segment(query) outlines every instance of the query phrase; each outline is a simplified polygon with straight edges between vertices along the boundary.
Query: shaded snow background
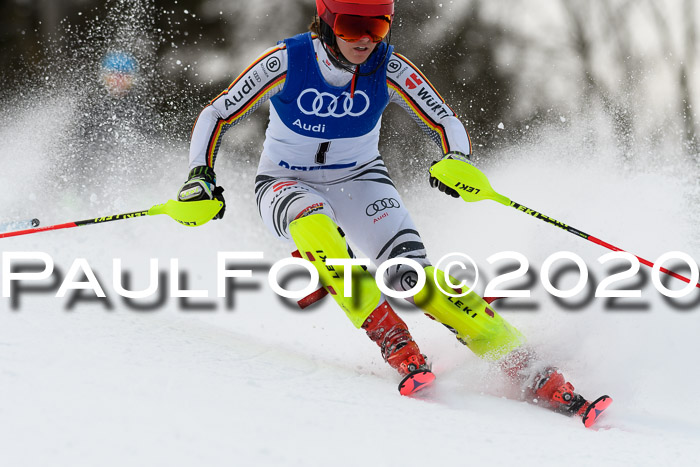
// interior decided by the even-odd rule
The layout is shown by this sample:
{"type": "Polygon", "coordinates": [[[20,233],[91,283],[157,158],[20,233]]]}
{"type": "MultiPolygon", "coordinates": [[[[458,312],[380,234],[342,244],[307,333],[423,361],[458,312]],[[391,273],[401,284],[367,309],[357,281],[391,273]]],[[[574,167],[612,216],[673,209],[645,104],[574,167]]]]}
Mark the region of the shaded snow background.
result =
{"type": "MultiPolygon", "coordinates": [[[[434,260],[455,250],[474,257],[486,278],[493,278],[502,264],[489,265],[485,258],[502,251],[517,251],[530,259],[531,282],[508,284],[532,288],[532,299],[497,302],[496,308],[525,333],[545,357],[560,366],[579,391],[591,398],[606,392],[616,400],[597,430],[585,430],[579,422],[512,400],[504,382],[439,325],[403,306],[400,311],[439,377],[433,392],[417,400],[398,396],[398,379],[363,332],[354,329],[330,299],[302,313],[273,294],[266,284],[269,264],[288,256],[293,247],[276,242],[259,221],[252,192],[256,155],[241,153],[229,142],[220,155],[217,172],[229,200],[225,219],[191,230],[161,216],[0,240],[3,252],[40,251],[54,257],[55,275],[0,300],[0,444],[4,465],[359,465],[395,465],[465,463],[496,465],[696,465],[700,460],[700,403],[693,393],[700,383],[697,367],[700,294],[696,290],[684,299],[668,301],[655,291],[646,272],[620,285],[642,289],[642,298],[616,301],[591,298],[590,291],[560,302],[546,294],[537,276],[546,257],[560,250],[579,254],[591,269],[591,288],[612,272],[596,262],[607,250],[491,202],[468,205],[430,190],[423,174],[397,182],[434,260]],[[266,259],[256,264],[252,280],[237,280],[225,300],[216,297],[216,256],[218,251],[263,251],[266,259]],[[157,258],[161,272],[160,295],[127,303],[114,292],[112,266],[114,258],[121,258],[134,290],[147,288],[149,259],[157,258]],[[75,259],[86,259],[108,296],[98,301],[90,291],[69,292],[63,300],[54,295],[75,259]],[[181,288],[208,290],[209,298],[183,301],[167,297],[170,258],[179,259],[181,288]]],[[[530,142],[503,154],[500,159],[478,161],[497,190],[521,203],[650,260],[674,249],[700,259],[697,233],[698,171],[673,153],[640,157],[633,166],[618,164],[605,125],[588,116],[576,116],[531,136],[530,142]]],[[[172,198],[187,172],[187,142],[166,132],[128,133],[114,140],[101,159],[88,158],[95,170],[86,172],[84,164],[66,162],[76,147],[91,148],[74,133],[84,95],[71,84],[35,84],[37,99],[18,98],[9,102],[0,118],[0,152],[6,176],[0,210],[2,221],[38,217],[46,225],[143,209],[172,198]]],[[[229,141],[260,137],[242,125],[226,136],[229,141]]],[[[576,281],[575,273],[562,273],[560,288],[576,281]]]]}

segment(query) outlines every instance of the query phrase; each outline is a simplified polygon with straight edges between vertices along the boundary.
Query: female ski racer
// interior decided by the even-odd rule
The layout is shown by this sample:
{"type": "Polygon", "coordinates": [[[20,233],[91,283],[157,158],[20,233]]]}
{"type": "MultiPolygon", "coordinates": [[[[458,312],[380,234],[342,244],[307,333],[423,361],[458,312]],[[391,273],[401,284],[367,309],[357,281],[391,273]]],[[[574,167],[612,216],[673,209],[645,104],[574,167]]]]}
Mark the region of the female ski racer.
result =
{"type": "MultiPolygon", "coordinates": [[[[256,201],[263,221],[277,238],[293,241],[301,255],[318,270],[321,282],[357,328],[361,328],[380,346],[383,359],[404,377],[399,386],[401,394],[411,394],[432,382],[435,378],[403,320],[392,309],[370,274],[360,266],[352,266],[352,297],[346,297],[343,268],[325,262],[330,258],[349,260],[354,257],[345,240],[346,235],[360,251],[378,265],[390,259],[411,259],[424,268],[427,281],[411,300],[430,317],[445,325],[478,356],[499,362],[505,371],[522,384],[527,398],[539,398],[556,410],[583,416],[589,405],[556,369],[539,364],[524,345],[524,337],[474,292],[454,299],[441,291],[450,290],[441,273],[435,274],[419,234],[377,150],[382,114],[389,103],[396,103],[406,110],[440,149],[444,157],[470,164],[471,142],[463,124],[418,68],[386,42],[394,16],[394,0],[316,0],[317,14],[308,32],[285,40],[264,52],[200,113],[192,132],[189,176],[178,195],[178,200],[223,199],[213,168],[223,133],[250,115],[264,102],[270,99],[270,118],[255,184],[256,201]]],[[[419,276],[410,265],[400,264],[387,269],[383,280],[397,291],[413,290],[419,276]]],[[[430,185],[457,198],[457,192],[431,177],[430,185]]]]}

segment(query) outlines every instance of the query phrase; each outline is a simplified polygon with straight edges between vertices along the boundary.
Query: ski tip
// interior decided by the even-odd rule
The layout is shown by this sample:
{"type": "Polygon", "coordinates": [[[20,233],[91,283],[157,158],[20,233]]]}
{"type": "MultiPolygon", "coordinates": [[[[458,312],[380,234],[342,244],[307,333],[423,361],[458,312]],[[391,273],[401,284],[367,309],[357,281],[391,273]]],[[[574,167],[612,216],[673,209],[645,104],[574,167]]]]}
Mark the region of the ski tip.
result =
{"type": "Polygon", "coordinates": [[[401,382],[398,387],[400,394],[406,396],[411,395],[428,387],[435,379],[435,375],[429,370],[419,370],[408,374],[401,382]]]}
{"type": "Polygon", "coordinates": [[[582,420],[585,427],[588,428],[592,427],[596,422],[602,413],[604,411],[610,406],[613,401],[611,397],[605,395],[600,397],[591,403],[590,404],[584,413],[582,420]]]}

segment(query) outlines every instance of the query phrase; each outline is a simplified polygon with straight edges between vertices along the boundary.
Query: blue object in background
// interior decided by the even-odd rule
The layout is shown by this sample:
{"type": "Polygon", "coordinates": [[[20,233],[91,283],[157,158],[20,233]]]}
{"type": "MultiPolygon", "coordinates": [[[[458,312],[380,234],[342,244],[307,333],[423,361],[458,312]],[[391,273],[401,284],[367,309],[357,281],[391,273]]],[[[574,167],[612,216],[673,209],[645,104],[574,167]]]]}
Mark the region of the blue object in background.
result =
{"type": "Polygon", "coordinates": [[[102,70],[108,72],[131,73],[135,73],[138,69],[138,62],[132,54],[120,51],[113,51],[106,54],[102,62],[102,70]]]}

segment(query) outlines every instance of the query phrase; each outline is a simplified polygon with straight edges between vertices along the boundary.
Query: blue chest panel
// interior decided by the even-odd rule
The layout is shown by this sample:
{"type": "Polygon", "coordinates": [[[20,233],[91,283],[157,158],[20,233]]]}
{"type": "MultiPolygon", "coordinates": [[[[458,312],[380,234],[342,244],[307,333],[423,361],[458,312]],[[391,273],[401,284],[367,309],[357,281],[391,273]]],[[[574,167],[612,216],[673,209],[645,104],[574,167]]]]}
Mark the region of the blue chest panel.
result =
{"type": "Polygon", "coordinates": [[[369,73],[376,69],[371,75],[357,77],[354,96],[351,100],[351,82],[343,87],[331,86],[324,80],[319,69],[310,33],[305,33],[285,40],[288,54],[288,69],[286,81],[283,91],[272,98],[271,102],[284,124],[295,133],[309,137],[327,139],[349,138],[362,136],[370,132],[376,125],[389,102],[389,97],[386,79],[386,64],[383,59],[391,53],[391,47],[387,55],[385,42],[377,45],[378,49],[360,69],[360,73],[369,73]]]}

